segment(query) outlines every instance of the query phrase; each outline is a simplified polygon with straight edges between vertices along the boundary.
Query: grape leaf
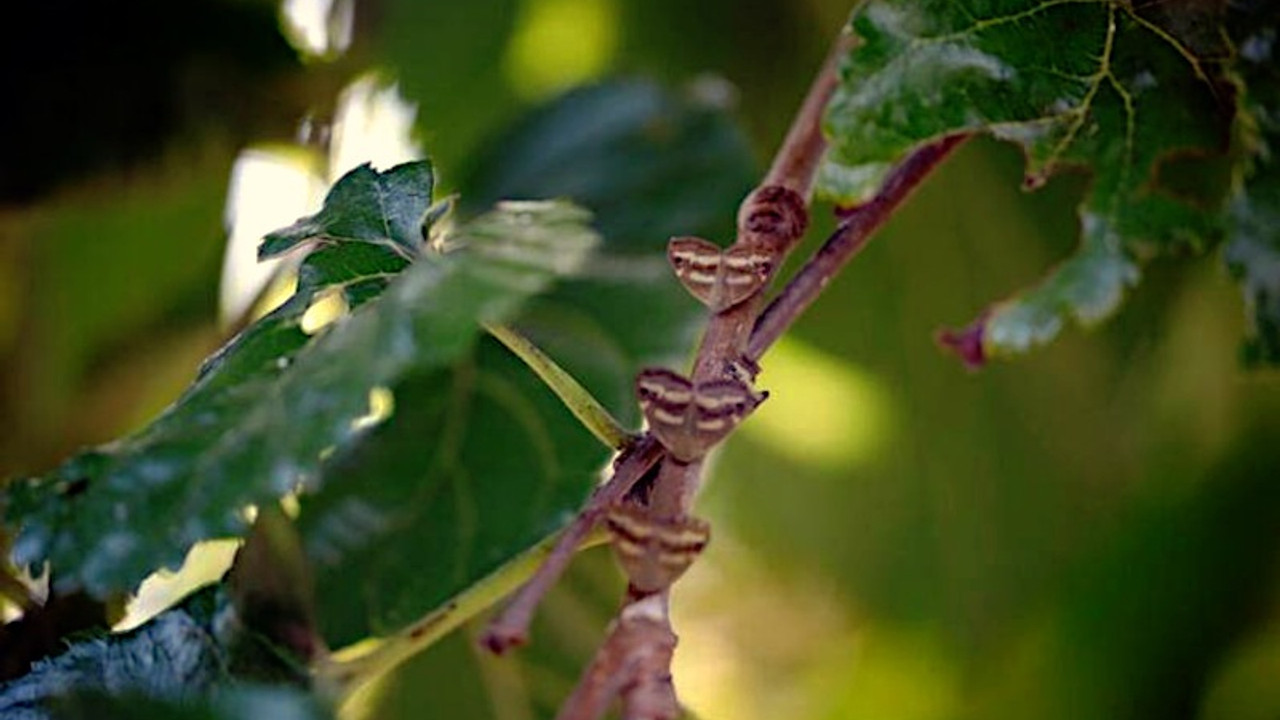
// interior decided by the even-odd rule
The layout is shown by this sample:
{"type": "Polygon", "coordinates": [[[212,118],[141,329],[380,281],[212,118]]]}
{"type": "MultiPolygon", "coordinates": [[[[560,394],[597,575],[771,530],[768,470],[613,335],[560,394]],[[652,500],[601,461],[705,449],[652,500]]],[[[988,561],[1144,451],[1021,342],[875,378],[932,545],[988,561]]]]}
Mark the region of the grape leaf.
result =
{"type": "MultiPolygon", "coordinates": [[[[388,170],[390,177],[415,176],[419,184],[398,200],[382,204],[397,214],[383,223],[347,223],[345,227],[360,227],[362,235],[321,234],[318,248],[303,264],[297,293],[283,306],[255,324],[206,362],[193,386],[159,418],[133,436],[84,452],[45,476],[9,486],[7,518],[21,527],[12,552],[18,564],[51,563],[59,587],[82,586],[97,595],[134,588],[155,567],[176,565],[193,543],[206,538],[242,534],[247,527],[242,509],[315,484],[322,457],[361,435],[360,419],[369,413],[371,391],[432,367],[446,367],[466,356],[477,335],[480,321],[499,321],[513,314],[526,299],[546,289],[556,277],[574,272],[597,241],[585,211],[563,202],[505,204],[461,226],[446,238],[450,253],[417,252],[417,261],[405,269],[404,252],[429,209],[430,191],[419,186],[431,176],[419,165],[388,170]],[[301,317],[317,292],[340,287],[355,310],[311,337],[300,328],[301,317]],[[416,211],[418,223],[404,220],[416,211]]],[[[367,167],[341,178],[314,227],[334,228],[333,216],[348,212],[367,219],[368,196],[348,190],[368,177],[367,167]]],[[[383,194],[387,186],[374,183],[371,189],[383,194]]]]}
{"type": "Polygon", "coordinates": [[[157,617],[156,621],[128,634],[78,642],[57,657],[37,663],[29,674],[0,686],[0,714],[7,718],[13,717],[43,720],[51,716],[47,708],[52,702],[76,690],[113,694],[136,693],[158,698],[175,699],[207,690],[226,678],[222,650],[208,628],[184,610],[172,610],[157,617]]]}
{"type": "Polygon", "coordinates": [[[1251,11],[1246,7],[1233,8],[1229,25],[1238,50],[1238,70],[1245,88],[1239,97],[1243,139],[1252,162],[1246,165],[1229,204],[1227,214],[1231,239],[1225,250],[1228,265],[1241,283],[1251,322],[1251,332],[1244,345],[1245,363],[1280,365],[1280,72],[1275,55],[1280,26],[1280,8],[1273,4],[1261,3],[1251,11]]]}
{"type": "Polygon", "coordinates": [[[59,655],[38,662],[28,674],[0,685],[0,715],[11,720],[49,720],[53,718],[141,718],[145,717],[226,719],[264,717],[324,718],[333,716],[316,697],[288,685],[304,686],[308,678],[295,667],[286,668],[276,651],[238,622],[227,622],[230,599],[222,586],[210,586],[192,594],[142,627],[125,633],[79,638],[59,655]],[[272,689],[252,683],[275,682],[272,689]],[[244,670],[258,671],[271,667],[271,672],[256,674],[244,670]]]}
{"type": "Polygon", "coordinates": [[[1233,90],[1222,69],[1230,50],[1221,35],[1218,3],[1022,2],[876,0],[867,4],[852,21],[861,42],[842,64],[840,84],[824,119],[832,143],[820,177],[820,189],[844,205],[860,202],[876,189],[889,167],[917,145],[949,134],[983,132],[1019,144],[1026,155],[1026,187],[1036,187],[1061,166],[1083,166],[1092,170],[1092,183],[1079,209],[1081,247],[1038,284],[988,309],[970,329],[949,339],[967,350],[969,362],[1018,353],[1053,339],[1069,319],[1092,325],[1113,312],[1127,289],[1139,282],[1141,264],[1154,256],[1188,250],[1203,251],[1221,236],[1221,187],[1199,188],[1186,180],[1216,169],[1227,148],[1233,116],[1233,90]]]}
{"type": "MultiPolygon", "coordinates": [[[[316,568],[318,617],[323,636],[335,648],[371,634],[388,634],[442,605],[565,524],[581,504],[609,455],[536,378],[500,345],[486,339],[466,364],[409,378],[395,388],[397,411],[388,421],[329,461],[320,491],[303,497],[299,528],[316,568]]],[[[754,176],[744,139],[722,112],[672,95],[648,82],[610,83],[577,91],[533,112],[495,142],[461,182],[463,207],[480,206],[502,198],[568,195],[593,210],[605,241],[580,272],[529,303],[511,324],[534,339],[620,417],[639,422],[631,387],[636,371],[648,364],[675,361],[688,350],[705,310],[684,292],[666,266],[664,248],[671,233],[731,233],[735,208],[754,176]]]]}
{"type": "MultiPolygon", "coordinates": [[[[105,696],[93,693],[76,693],[54,703],[56,720],[256,720],[260,718],[272,718],[278,720],[323,720],[337,716],[314,695],[295,689],[273,686],[237,685],[221,689],[211,696],[191,698],[181,701],[160,699],[143,696],[105,696]]],[[[45,720],[49,715],[16,716],[11,720],[45,720]]]]}
{"type": "Polygon", "coordinates": [[[316,240],[320,241],[370,243],[389,246],[408,257],[413,257],[421,247],[425,209],[431,202],[433,183],[431,165],[421,162],[411,162],[399,165],[385,172],[378,172],[366,163],[346,173],[327,195],[320,212],[300,220],[290,226],[268,234],[259,247],[259,257],[263,259],[279,255],[302,243],[316,240]]]}

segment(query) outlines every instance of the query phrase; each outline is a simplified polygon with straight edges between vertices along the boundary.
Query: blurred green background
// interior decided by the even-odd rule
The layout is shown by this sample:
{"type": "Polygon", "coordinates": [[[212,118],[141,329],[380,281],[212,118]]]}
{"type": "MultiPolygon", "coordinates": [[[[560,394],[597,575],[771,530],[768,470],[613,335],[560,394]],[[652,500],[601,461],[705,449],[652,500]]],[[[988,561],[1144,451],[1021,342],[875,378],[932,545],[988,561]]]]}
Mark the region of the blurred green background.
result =
{"type": "MultiPolygon", "coordinates": [[[[1116,318],[1088,335],[1073,330],[1049,350],[972,375],[932,345],[936,327],[966,322],[987,303],[1033,280],[1075,242],[1074,205],[1088,178],[1069,174],[1030,196],[1019,190],[1021,156],[1009,147],[978,140],[965,147],[927,183],[766,361],[762,384],[774,394],[720,454],[701,506],[715,524],[714,544],[675,593],[678,690],[697,717],[738,719],[1171,718],[1259,720],[1280,718],[1280,380],[1238,369],[1241,304],[1217,257],[1156,264],[1116,318]]],[[[416,133],[449,184],[493,135],[535,103],[575,84],[614,75],[653,75],[679,88],[707,76],[728,80],[740,121],[764,165],[849,7],[838,0],[358,0],[351,46],[343,52],[306,53],[282,27],[278,4],[264,0],[140,1],[123,5],[81,2],[13,9],[17,37],[0,51],[8,101],[0,155],[0,476],[46,469],[79,445],[107,440],[144,422],[174,397],[221,338],[216,307],[228,176],[237,153],[249,144],[290,143],[304,116],[330,112],[342,87],[367,69],[383,70],[418,107],[416,133]]],[[[358,699],[352,717],[549,718],[598,642],[622,588],[607,553],[589,553],[549,600],[535,630],[535,643],[515,660],[486,658],[473,649],[474,628],[446,640],[358,699]]]]}

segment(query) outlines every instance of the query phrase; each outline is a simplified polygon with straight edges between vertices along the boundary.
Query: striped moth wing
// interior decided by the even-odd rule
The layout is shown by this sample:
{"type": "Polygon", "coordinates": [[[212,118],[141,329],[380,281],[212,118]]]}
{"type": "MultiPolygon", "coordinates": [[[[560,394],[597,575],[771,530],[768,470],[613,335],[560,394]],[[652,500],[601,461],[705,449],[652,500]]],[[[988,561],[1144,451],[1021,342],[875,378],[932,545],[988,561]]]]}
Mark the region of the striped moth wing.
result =
{"type": "Polygon", "coordinates": [[[743,302],[764,287],[772,274],[774,267],[773,256],[764,249],[751,245],[738,245],[724,249],[704,239],[693,237],[677,237],[669,241],[668,258],[678,279],[690,293],[715,313],[743,302]]]}
{"type": "Polygon", "coordinates": [[[641,409],[653,433],[671,456],[683,462],[690,462],[699,458],[720,441],[758,405],[762,398],[753,393],[749,386],[737,379],[723,379],[694,385],[690,380],[670,370],[651,368],[641,371],[636,382],[636,390],[641,409]]]}
{"type": "Polygon", "coordinates": [[[643,508],[633,505],[618,505],[611,508],[606,518],[606,525],[612,537],[614,551],[632,587],[643,593],[657,592],[671,585],[684,573],[709,542],[710,528],[704,520],[690,516],[674,519],[661,519],[650,516],[643,508]]]}

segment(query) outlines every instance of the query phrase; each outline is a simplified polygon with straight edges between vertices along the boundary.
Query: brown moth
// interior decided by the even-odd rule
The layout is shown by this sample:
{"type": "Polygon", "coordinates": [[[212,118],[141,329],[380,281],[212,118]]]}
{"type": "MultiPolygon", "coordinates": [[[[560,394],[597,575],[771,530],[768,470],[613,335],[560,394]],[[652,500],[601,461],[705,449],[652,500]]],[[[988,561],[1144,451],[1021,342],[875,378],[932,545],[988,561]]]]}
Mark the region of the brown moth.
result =
{"type": "Polygon", "coordinates": [[[698,459],[721,440],[757,406],[767,395],[754,393],[749,385],[737,379],[725,379],[695,384],[688,379],[670,370],[651,368],[640,371],[636,381],[636,392],[641,409],[654,435],[675,459],[686,462],[698,459]]]}
{"type": "Polygon", "coordinates": [[[738,304],[755,294],[767,283],[774,269],[774,258],[769,252],[754,245],[737,245],[723,250],[715,244],[703,239],[694,237],[676,237],[669,242],[667,254],[676,276],[688,291],[715,313],[738,304]]]}
{"type": "Polygon", "coordinates": [[[611,508],[606,518],[606,525],[612,537],[614,551],[633,588],[643,593],[657,592],[669,586],[683,574],[710,541],[710,527],[704,520],[690,516],[674,519],[661,519],[650,516],[643,508],[633,505],[618,505],[611,508]]]}

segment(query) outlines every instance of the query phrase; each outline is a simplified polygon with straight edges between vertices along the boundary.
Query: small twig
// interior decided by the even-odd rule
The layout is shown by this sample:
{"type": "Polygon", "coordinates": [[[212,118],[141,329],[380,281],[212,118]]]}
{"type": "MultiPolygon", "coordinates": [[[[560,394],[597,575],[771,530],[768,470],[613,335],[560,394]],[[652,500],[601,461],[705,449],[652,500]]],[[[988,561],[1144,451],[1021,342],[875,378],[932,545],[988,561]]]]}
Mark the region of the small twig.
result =
{"type": "MultiPolygon", "coordinates": [[[[738,234],[735,245],[755,245],[771,253],[773,267],[780,267],[786,256],[803,235],[808,223],[808,206],[815,175],[826,145],[821,129],[822,113],[838,84],[838,63],[852,44],[851,36],[841,33],[811,87],[761,185],[745,199],[738,213],[738,234]]],[[[757,296],[713,316],[703,337],[692,375],[693,382],[709,381],[724,376],[728,364],[741,358],[759,310],[761,295],[757,296]]],[[[700,473],[688,473],[696,478],[700,473]]]]}
{"type": "Polygon", "coordinates": [[[577,419],[603,443],[614,450],[620,450],[636,440],[576,379],[562,368],[531,341],[510,326],[495,324],[484,324],[485,329],[524,362],[557,396],[577,419]]]}
{"type": "Polygon", "coordinates": [[[591,534],[610,507],[620,502],[637,482],[657,461],[661,454],[661,447],[650,435],[646,435],[620,455],[615,463],[612,477],[594,491],[574,520],[561,534],[555,546],[530,580],[518,592],[507,607],[494,619],[481,638],[481,643],[491,651],[499,654],[527,642],[529,628],[534,613],[543,596],[557,581],[567,567],[582,540],[591,534]]]}
{"type": "Polygon", "coordinates": [[[750,361],[758,362],[765,352],[819,296],[827,284],[866,243],[869,238],[893,213],[929,173],[966,139],[968,135],[954,135],[938,140],[915,151],[894,169],[877,195],[866,203],[851,210],[824,244],[757,319],[744,356],[750,361]]]}

